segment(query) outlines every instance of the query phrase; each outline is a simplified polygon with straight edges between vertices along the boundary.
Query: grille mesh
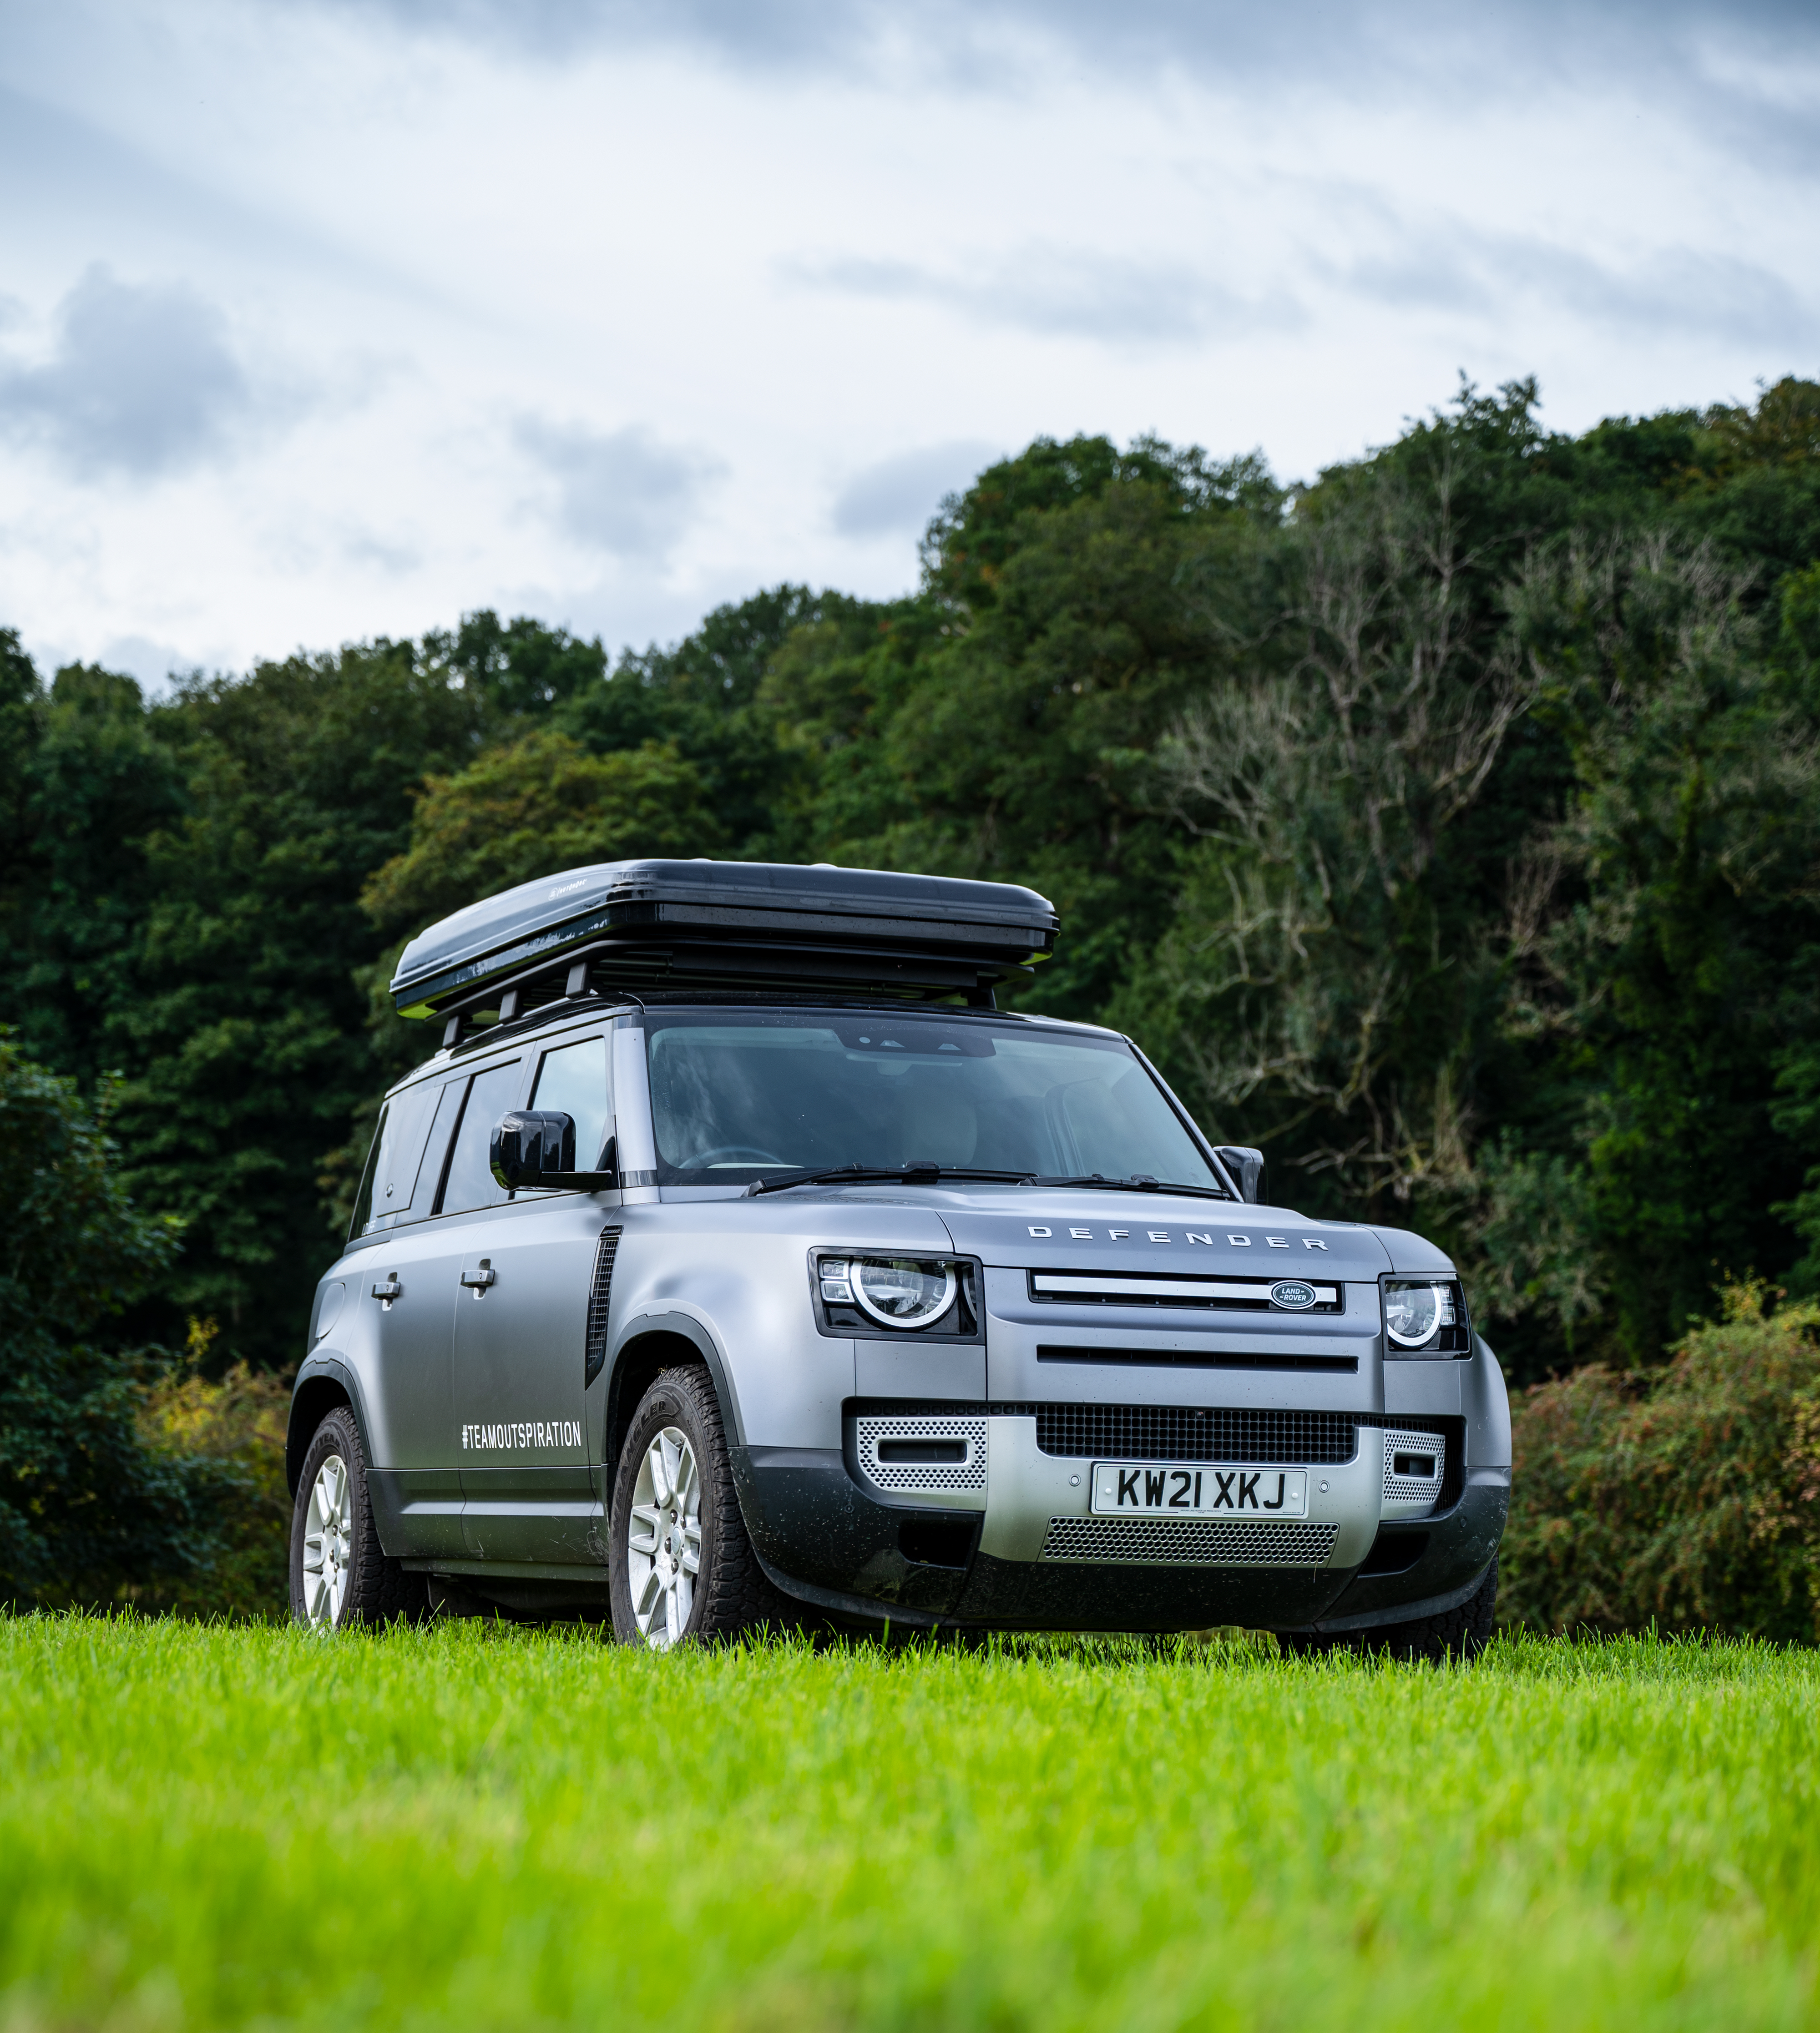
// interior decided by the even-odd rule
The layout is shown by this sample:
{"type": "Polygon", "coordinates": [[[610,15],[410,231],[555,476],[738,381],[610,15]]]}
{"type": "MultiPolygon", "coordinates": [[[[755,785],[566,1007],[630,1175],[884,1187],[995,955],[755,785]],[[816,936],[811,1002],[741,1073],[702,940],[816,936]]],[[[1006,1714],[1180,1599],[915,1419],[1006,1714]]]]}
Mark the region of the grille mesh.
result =
{"type": "Polygon", "coordinates": [[[877,1486],[894,1491],[983,1492],[986,1487],[986,1424],[983,1417],[863,1417],[856,1421],[857,1450],[862,1470],[877,1486]],[[881,1462],[878,1448],[881,1441],[962,1441],[967,1447],[966,1459],[959,1462],[881,1462]]]}
{"type": "Polygon", "coordinates": [[[1444,1441],[1436,1435],[1411,1430],[1387,1428],[1383,1433],[1383,1496],[1387,1499],[1432,1503],[1440,1496],[1444,1474],[1445,1451],[1444,1441]],[[1428,1455],[1435,1462],[1432,1473],[1426,1477],[1396,1473],[1394,1464],[1398,1455],[1428,1455]]]}
{"type": "Polygon", "coordinates": [[[1039,1449],[1046,1454],[1066,1457],[1115,1456],[1126,1459],[1283,1462],[1335,1465],[1351,1460],[1354,1454],[1359,1415],[1340,1412],[1247,1408],[1118,1406],[1089,1403],[993,1406],[994,1412],[1035,1413],[1039,1449]]]}
{"type": "Polygon", "coordinates": [[[1315,1567],[1323,1565],[1331,1553],[1339,1529],[1336,1523],[1307,1522],[1276,1524],[1223,1520],[1173,1520],[1055,1517],[1050,1522],[1039,1556],[1043,1560],[1118,1564],[1315,1567]]]}
{"type": "Polygon", "coordinates": [[[611,1279],[621,1229],[617,1226],[605,1228],[600,1237],[587,1314],[585,1340],[584,1386],[593,1383],[604,1365],[606,1351],[611,1279]]]}

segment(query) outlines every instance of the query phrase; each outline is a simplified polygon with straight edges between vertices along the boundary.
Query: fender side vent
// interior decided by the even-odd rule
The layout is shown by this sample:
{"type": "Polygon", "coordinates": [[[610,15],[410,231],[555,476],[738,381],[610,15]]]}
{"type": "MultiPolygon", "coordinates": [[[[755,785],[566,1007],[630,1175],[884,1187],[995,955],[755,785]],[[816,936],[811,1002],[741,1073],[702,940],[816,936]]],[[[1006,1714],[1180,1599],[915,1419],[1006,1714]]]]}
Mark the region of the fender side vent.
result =
{"type": "Polygon", "coordinates": [[[584,1388],[592,1384],[603,1368],[606,1355],[611,1281],[618,1242],[623,1230],[618,1226],[609,1226],[600,1235],[587,1316],[585,1342],[584,1388]]]}

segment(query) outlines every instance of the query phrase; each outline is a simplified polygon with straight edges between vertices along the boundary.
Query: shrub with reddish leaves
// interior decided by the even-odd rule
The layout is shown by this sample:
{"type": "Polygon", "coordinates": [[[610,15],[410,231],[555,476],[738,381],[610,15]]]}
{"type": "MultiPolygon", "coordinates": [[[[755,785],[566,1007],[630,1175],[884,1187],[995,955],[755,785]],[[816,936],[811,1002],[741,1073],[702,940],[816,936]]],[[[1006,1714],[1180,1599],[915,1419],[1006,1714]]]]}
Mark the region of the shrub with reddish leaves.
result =
{"type": "Polygon", "coordinates": [[[1512,1511],[1501,1558],[1500,1615],[1505,1621],[1548,1630],[1710,1629],[1810,1642],[1820,1636],[1820,1305],[1767,1309],[1761,1283],[1728,1287],[1721,1320],[1691,1331],[1660,1370],[1619,1371],[1597,1364],[1528,1390],[1512,1402],[1515,1457],[1512,1511]]]}

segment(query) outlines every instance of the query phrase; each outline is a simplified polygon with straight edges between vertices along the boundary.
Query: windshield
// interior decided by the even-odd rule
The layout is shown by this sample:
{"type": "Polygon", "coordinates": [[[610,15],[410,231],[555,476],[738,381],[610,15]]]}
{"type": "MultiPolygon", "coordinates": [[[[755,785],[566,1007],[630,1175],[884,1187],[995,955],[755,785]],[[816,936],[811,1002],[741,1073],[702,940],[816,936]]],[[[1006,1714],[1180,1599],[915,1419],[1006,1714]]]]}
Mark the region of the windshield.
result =
{"type": "Polygon", "coordinates": [[[1170,1183],[1219,1187],[1219,1182],[1159,1087],[1122,1041],[987,1020],[805,1013],[650,1013],[646,1016],[653,1106],[661,1184],[738,1183],[793,1169],[818,1170],[850,1164],[893,1169],[914,1163],[1054,1177],[1098,1173],[1118,1179],[1140,1173],[1170,1183]]]}

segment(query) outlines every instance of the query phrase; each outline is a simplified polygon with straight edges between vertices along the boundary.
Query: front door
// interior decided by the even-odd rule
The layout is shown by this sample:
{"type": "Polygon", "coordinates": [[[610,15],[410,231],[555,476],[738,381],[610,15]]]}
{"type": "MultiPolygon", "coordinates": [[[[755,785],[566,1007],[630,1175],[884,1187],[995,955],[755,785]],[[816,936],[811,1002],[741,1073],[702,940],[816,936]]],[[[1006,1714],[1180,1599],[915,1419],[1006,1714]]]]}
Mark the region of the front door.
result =
{"type": "MultiPolygon", "coordinates": [[[[612,1218],[592,1195],[568,1192],[521,1194],[467,1228],[453,1340],[454,1395],[461,1442],[466,1540],[470,1558],[566,1565],[603,1563],[605,1557],[602,1513],[590,1471],[584,1406],[589,1308],[601,1232],[612,1218]]],[[[597,1166],[609,1121],[605,1039],[598,1036],[559,1046],[542,1054],[529,1106],[568,1113],[576,1121],[578,1167],[597,1166]]]]}

